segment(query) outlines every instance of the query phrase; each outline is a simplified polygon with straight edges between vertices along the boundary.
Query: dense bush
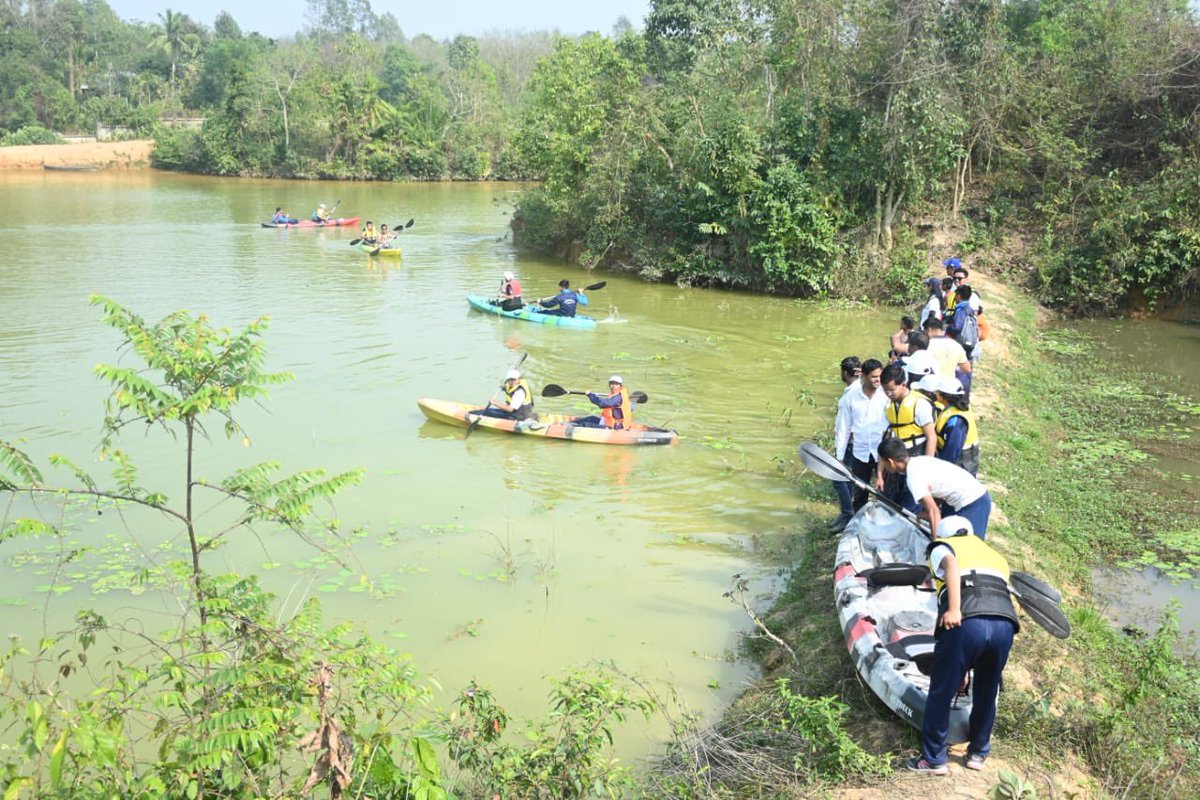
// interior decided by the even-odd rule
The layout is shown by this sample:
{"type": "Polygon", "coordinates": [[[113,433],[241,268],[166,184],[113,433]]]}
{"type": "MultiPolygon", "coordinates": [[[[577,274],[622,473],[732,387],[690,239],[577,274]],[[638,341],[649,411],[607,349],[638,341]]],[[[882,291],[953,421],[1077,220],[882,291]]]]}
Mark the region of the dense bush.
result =
{"type": "Polygon", "coordinates": [[[18,130],[4,135],[0,140],[0,146],[37,145],[62,144],[64,139],[56,133],[38,126],[26,126],[18,130]]]}

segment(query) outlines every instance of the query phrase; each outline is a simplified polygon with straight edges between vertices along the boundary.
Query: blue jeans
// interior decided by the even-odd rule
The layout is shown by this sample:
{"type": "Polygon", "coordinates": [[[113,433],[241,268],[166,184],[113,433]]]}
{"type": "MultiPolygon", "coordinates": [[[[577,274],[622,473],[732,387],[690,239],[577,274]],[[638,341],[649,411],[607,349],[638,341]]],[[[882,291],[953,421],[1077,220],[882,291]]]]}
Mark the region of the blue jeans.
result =
{"type": "Polygon", "coordinates": [[[853,497],[853,491],[852,484],[848,481],[833,481],[833,486],[839,503],[839,507],[841,516],[848,517],[852,515],[854,509],[852,505],[853,497]]]}
{"type": "Polygon", "coordinates": [[[986,492],[983,496],[959,509],[952,509],[944,503],[938,503],[943,516],[956,515],[966,518],[971,522],[975,535],[982,539],[986,539],[986,535],[992,504],[990,493],[986,492]]]}
{"type": "Polygon", "coordinates": [[[996,703],[1002,672],[1005,667],[1015,632],[1015,624],[1007,618],[992,616],[967,617],[958,628],[937,630],[931,679],[921,736],[922,756],[932,765],[943,765],[947,759],[947,739],[951,704],[968,669],[974,669],[973,703],[969,721],[968,753],[988,756],[990,749],[990,739],[996,713],[996,703]]]}

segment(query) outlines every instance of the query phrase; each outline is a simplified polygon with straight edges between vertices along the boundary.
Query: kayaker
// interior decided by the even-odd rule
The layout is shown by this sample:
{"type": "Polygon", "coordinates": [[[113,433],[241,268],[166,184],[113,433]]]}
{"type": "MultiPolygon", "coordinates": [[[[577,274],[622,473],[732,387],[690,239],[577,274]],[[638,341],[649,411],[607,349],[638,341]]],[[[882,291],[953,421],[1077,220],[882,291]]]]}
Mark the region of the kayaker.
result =
{"type": "Polygon", "coordinates": [[[321,203],[313,213],[311,218],[313,222],[323,224],[329,221],[331,217],[327,212],[325,204],[321,203]]]}
{"type": "MultiPolygon", "coordinates": [[[[862,481],[869,482],[874,478],[877,462],[877,447],[888,427],[885,411],[888,399],[879,386],[883,367],[878,359],[868,359],[861,364],[860,379],[843,393],[840,399],[835,430],[835,455],[862,481]]],[[[852,503],[852,511],[856,511],[866,503],[867,493],[859,488],[855,493],[852,503]]]]}
{"type": "Polygon", "coordinates": [[[973,699],[969,722],[965,768],[977,771],[983,770],[990,751],[990,741],[995,719],[997,694],[1014,637],[1020,626],[1009,592],[1009,565],[1002,555],[975,535],[971,521],[958,515],[942,519],[937,529],[937,537],[927,550],[928,565],[934,577],[938,595],[939,623],[935,632],[934,652],[921,735],[921,754],[906,762],[908,770],[933,775],[947,775],[947,740],[951,706],[968,671],[973,669],[973,699]]]}
{"type": "Polygon", "coordinates": [[[273,219],[273,224],[294,224],[299,222],[299,220],[291,217],[282,207],[276,207],[273,219]]]}
{"type": "Polygon", "coordinates": [[[390,230],[388,224],[381,224],[378,235],[377,240],[380,245],[386,247],[395,238],[396,234],[390,230]]]}
{"type": "Polygon", "coordinates": [[[609,394],[603,398],[593,392],[588,392],[587,397],[595,405],[601,408],[601,415],[585,417],[574,420],[573,424],[585,427],[593,427],[620,430],[628,428],[633,424],[632,405],[620,375],[612,375],[609,380],[609,394]]]}
{"type": "Polygon", "coordinates": [[[900,329],[891,335],[890,342],[889,360],[892,364],[900,358],[909,354],[908,342],[910,334],[913,332],[915,324],[913,318],[909,316],[902,316],[900,320],[900,329]]]}
{"type": "Polygon", "coordinates": [[[369,245],[375,245],[379,244],[378,239],[378,234],[373,225],[372,221],[368,220],[365,224],[360,233],[362,244],[369,245]]]}
{"type": "MultiPolygon", "coordinates": [[[[860,359],[856,356],[849,356],[842,359],[840,366],[840,378],[844,385],[841,397],[839,399],[835,421],[835,438],[838,430],[847,426],[848,410],[844,410],[841,399],[855,387],[859,385],[859,381],[862,371],[860,359]]],[[[830,525],[830,532],[841,532],[845,527],[853,515],[853,491],[849,481],[831,481],[839,502],[839,515],[830,525]]],[[[839,460],[848,468],[850,467],[843,454],[852,445],[852,435],[848,435],[847,443],[839,460]]]]}
{"type": "Polygon", "coordinates": [[[477,415],[503,419],[526,420],[534,417],[533,393],[518,369],[513,369],[508,371],[498,393],[503,393],[504,399],[491,401],[487,407],[469,413],[477,415]]]}
{"type": "Polygon", "coordinates": [[[935,428],[937,436],[937,458],[958,465],[973,476],[977,476],[979,465],[979,442],[978,425],[975,415],[970,410],[965,390],[961,382],[954,378],[937,377],[936,391],[941,408],[935,421],[935,428]]]}
{"type": "Polygon", "coordinates": [[[523,307],[522,292],[522,287],[512,271],[504,271],[502,281],[496,300],[502,309],[508,311],[518,310],[523,307]]]}
{"type": "Polygon", "coordinates": [[[570,283],[568,279],[562,279],[559,283],[560,290],[555,296],[539,300],[538,303],[543,313],[573,318],[576,314],[578,299],[578,294],[570,289],[570,283]]]}
{"type": "Polygon", "coordinates": [[[975,477],[960,467],[932,456],[910,456],[903,442],[897,438],[889,438],[879,445],[879,459],[881,468],[887,473],[904,475],[906,486],[919,508],[918,515],[929,520],[931,530],[936,531],[943,515],[957,514],[970,520],[974,530],[981,539],[985,537],[992,504],[989,492],[975,477]]]}

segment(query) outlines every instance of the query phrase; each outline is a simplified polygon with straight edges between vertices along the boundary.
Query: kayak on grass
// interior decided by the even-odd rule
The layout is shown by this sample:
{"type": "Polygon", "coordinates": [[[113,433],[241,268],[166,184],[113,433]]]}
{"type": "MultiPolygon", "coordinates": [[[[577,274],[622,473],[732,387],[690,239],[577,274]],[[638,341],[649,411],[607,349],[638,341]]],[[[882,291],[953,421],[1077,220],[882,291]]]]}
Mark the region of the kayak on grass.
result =
{"type": "MultiPolygon", "coordinates": [[[[924,557],[929,539],[897,512],[875,501],[870,501],[854,516],[841,535],[836,555],[834,581],[835,602],[845,641],[857,671],[880,699],[902,719],[921,730],[930,683],[938,602],[924,557]]],[[[970,680],[968,693],[957,697],[951,708],[948,743],[967,742],[974,682],[970,680]]]]}
{"type": "Polygon", "coordinates": [[[402,254],[401,248],[397,246],[386,246],[382,247],[376,244],[374,245],[362,243],[358,245],[362,251],[370,255],[399,258],[402,254]]]}
{"type": "Polygon", "coordinates": [[[515,311],[505,311],[489,297],[477,295],[468,295],[467,299],[472,308],[499,316],[542,324],[581,329],[591,329],[596,327],[597,322],[593,318],[578,314],[573,317],[567,317],[535,311],[533,307],[527,306],[515,311]]]}
{"type": "Polygon", "coordinates": [[[337,227],[357,225],[360,221],[362,217],[352,217],[348,218],[339,218],[331,219],[323,223],[314,222],[310,219],[301,219],[294,223],[281,223],[265,222],[261,223],[262,227],[267,228],[302,228],[337,227]]]}
{"type": "Polygon", "coordinates": [[[578,416],[570,415],[539,414],[536,419],[520,421],[488,417],[469,413],[480,408],[480,404],[469,404],[449,401],[425,398],[417,400],[418,406],[428,419],[465,428],[478,420],[478,427],[501,432],[556,439],[611,445],[665,445],[674,443],[679,439],[676,431],[637,424],[626,430],[584,427],[572,424],[578,416]]]}

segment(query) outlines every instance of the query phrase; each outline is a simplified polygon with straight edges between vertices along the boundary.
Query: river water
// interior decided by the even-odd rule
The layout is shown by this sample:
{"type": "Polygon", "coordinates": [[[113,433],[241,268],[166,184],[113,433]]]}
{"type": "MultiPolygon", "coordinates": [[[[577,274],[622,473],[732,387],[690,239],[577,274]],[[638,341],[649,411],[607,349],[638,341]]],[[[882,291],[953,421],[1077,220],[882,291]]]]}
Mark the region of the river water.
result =
{"type": "MultiPolygon", "coordinates": [[[[441,684],[440,703],[475,677],[517,714],[541,716],[550,680],[570,666],[605,660],[677,691],[694,711],[717,712],[753,673],[733,656],[747,616],[723,596],[735,573],[751,577],[752,602],[766,606],[784,566],[779,555],[795,539],[798,496],[779,471],[800,441],[828,428],[838,393],[836,366],[843,355],[884,352],[895,315],[599,276],[517,254],[506,234],[516,187],[503,184],[341,184],[222,179],[136,171],[86,174],[0,173],[5,212],[0,217],[0,375],[0,439],[19,439],[38,458],[60,452],[101,476],[109,472],[95,457],[107,386],[91,374],[95,363],[119,361],[118,336],[103,324],[87,296],[102,293],[152,321],[183,308],[234,329],[269,313],[267,368],[297,376],[239,416],[253,444],[226,441],[217,424],[198,451],[199,475],[212,481],[248,464],[279,459],[284,470],[365,468],[366,478],[329,508],[353,544],[353,569],[344,572],[295,539],[268,531],[232,537],[209,568],[261,574],[286,613],[307,597],[320,596],[330,620],[347,619],[412,655],[418,668],[441,684]],[[520,354],[535,390],[550,381],[577,390],[602,389],[613,371],[651,398],[639,417],[680,430],[682,443],[670,448],[610,448],[464,431],[425,420],[415,404],[420,396],[484,403],[520,354]],[[607,279],[587,310],[603,320],[596,331],[559,330],[471,312],[465,294],[492,291],[510,268],[519,274],[528,296],[549,295],[564,275],[577,285],[607,279]],[[280,204],[303,217],[318,203],[341,200],[338,212],[393,224],[416,220],[402,235],[402,261],[374,260],[347,244],[357,229],[266,230],[259,225],[280,204]]],[[[32,637],[64,626],[84,606],[166,627],[175,608],[165,595],[131,589],[129,576],[146,560],[161,564],[184,553],[183,534],[160,521],[126,525],[110,513],[79,526],[76,540],[95,549],[51,581],[54,544],[8,541],[1,552],[0,632],[32,637]]],[[[179,445],[159,432],[135,432],[121,439],[149,485],[179,499],[183,479],[179,445]]],[[[573,397],[539,401],[542,411],[583,410],[573,397]]],[[[643,733],[648,744],[666,734],[653,727],[643,733]]]]}

